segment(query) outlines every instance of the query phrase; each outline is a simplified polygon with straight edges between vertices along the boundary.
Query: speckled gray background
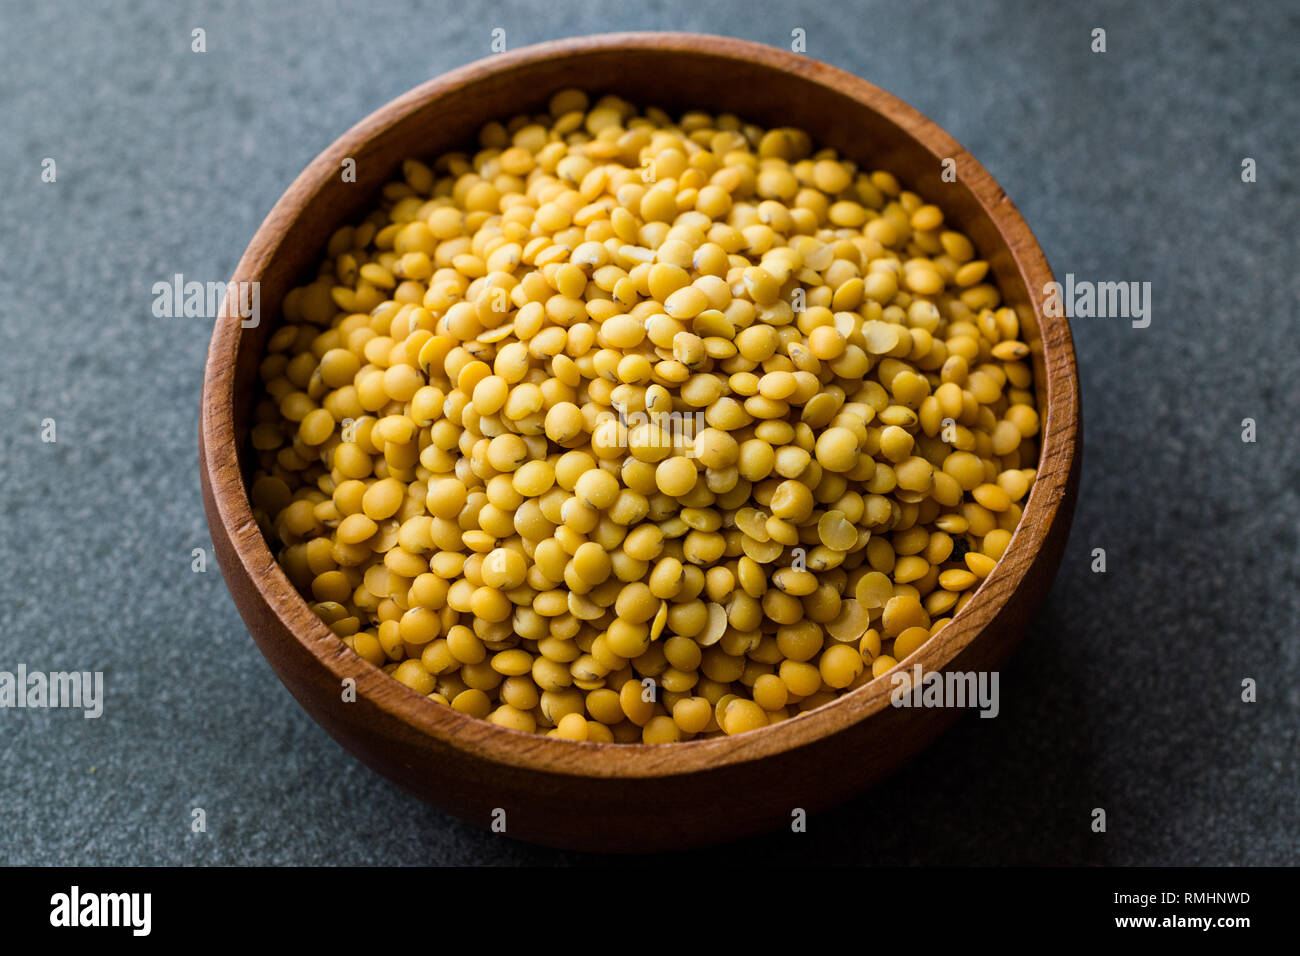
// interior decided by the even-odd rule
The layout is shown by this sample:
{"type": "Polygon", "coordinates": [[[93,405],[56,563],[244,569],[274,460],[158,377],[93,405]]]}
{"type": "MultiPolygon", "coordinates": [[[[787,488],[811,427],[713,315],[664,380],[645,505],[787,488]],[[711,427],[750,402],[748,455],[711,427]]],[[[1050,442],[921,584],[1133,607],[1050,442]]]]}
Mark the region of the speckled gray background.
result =
{"type": "Polygon", "coordinates": [[[97,721],[64,711],[0,711],[0,862],[45,864],[252,863],[552,864],[607,860],[540,849],[490,835],[429,809],[355,762],[299,709],[252,645],[217,571],[191,572],[191,548],[209,546],[195,470],[198,393],[210,322],[151,317],[151,284],[172,276],[225,280],[259,222],[300,168],[357,119],[430,76],[488,54],[491,30],[504,27],[511,47],[568,35],[630,28],[722,32],[785,46],[795,26],[807,30],[808,54],[866,77],[921,109],[968,147],[1004,186],[1036,232],[1058,276],[1152,282],[1155,311],[1147,330],[1103,318],[1075,322],[1087,431],[1083,488],[1069,549],[1046,609],[1003,681],[1000,719],[967,719],[905,771],[848,805],[813,819],[807,835],[778,834],[692,856],[708,862],[1247,864],[1299,863],[1297,539],[1300,389],[1296,161],[1300,153],[1300,16],[1293,4],[1129,4],[754,2],[344,3],[0,2],[0,550],[0,667],[106,671],[107,712],[97,721]],[[1091,808],[1107,808],[1108,833],[1090,832],[1091,808]],[[1242,678],[1259,681],[1257,704],[1239,701],[1242,678]],[[1109,31],[1105,55],[1088,50],[1093,27],[1109,31]],[[190,833],[190,809],[206,809],[208,833],[190,833]],[[1109,573],[1090,573],[1090,552],[1105,547],[1109,573]],[[208,53],[190,53],[192,28],[206,29],[208,53]],[[1259,182],[1242,184],[1240,162],[1257,159],[1259,182]],[[57,159],[57,183],[40,182],[42,158],[57,159]],[[42,419],[57,420],[57,444],[39,441],[42,419]],[[1258,443],[1241,442],[1244,417],[1258,421],[1258,443]]]}

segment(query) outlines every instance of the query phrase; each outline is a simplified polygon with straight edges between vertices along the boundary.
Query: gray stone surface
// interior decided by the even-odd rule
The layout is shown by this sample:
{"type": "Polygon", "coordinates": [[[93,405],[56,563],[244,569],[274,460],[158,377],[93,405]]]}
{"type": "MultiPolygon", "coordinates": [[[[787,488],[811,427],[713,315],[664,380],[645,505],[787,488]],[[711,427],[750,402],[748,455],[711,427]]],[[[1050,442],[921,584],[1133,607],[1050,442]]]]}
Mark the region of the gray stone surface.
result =
{"type": "Polygon", "coordinates": [[[0,712],[0,863],[268,863],[534,864],[608,862],[496,838],[427,808],[357,763],[308,718],[273,676],[246,633],[217,571],[191,572],[191,548],[209,546],[196,477],[196,409],[210,322],[152,318],[150,285],[173,275],[224,280],[261,219],[301,167],[355,120],[428,77],[487,54],[491,29],[505,27],[511,47],[562,36],[620,29],[675,29],[733,34],[782,46],[796,26],[807,30],[809,53],[892,90],[946,128],[992,171],[1034,227],[1058,276],[1152,282],[1153,324],[1140,331],[1117,319],[1075,323],[1087,428],[1083,489],[1069,550],[1046,609],[1004,679],[1000,719],[967,719],[902,773],[848,805],[813,819],[808,835],[779,834],[693,855],[699,862],[1217,864],[1299,864],[1297,749],[1298,391],[1295,157],[1300,154],[1300,17],[1294,4],[1142,4],[662,2],[177,4],[156,0],[119,4],[0,1],[0,597],[4,610],[0,668],[104,670],[109,700],[98,721],[64,711],[0,712]],[[191,835],[190,809],[205,807],[209,833],[191,835]],[[1242,678],[1259,681],[1258,704],[1239,701],[1242,678]],[[1105,55],[1088,51],[1093,27],[1109,31],[1105,55]],[[1108,810],[1108,833],[1090,832],[1092,807],[1108,810]],[[1090,573],[1090,552],[1105,547],[1109,573],[1090,573]],[[1257,159],[1259,182],[1242,184],[1240,161],[1257,159]],[[190,53],[192,28],[206,29],[208,53],[190,53]],[[57,444],[39,441],[42,419],[57,420],[57,444]],[[40,182],[42,158],[57,160],[57,183],[40,182]],[[1258,443],[1241,442],[1244,417],[1258,421],[1258,443]]]}

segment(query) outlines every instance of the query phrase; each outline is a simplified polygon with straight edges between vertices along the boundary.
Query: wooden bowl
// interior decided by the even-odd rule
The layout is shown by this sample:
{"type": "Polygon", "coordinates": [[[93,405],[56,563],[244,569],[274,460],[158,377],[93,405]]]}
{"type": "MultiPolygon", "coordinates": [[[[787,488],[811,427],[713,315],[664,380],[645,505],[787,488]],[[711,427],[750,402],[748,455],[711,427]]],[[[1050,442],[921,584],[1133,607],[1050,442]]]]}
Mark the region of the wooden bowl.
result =
{"type": "Polygon", "coordinates": [[[652,851],[716,842],[790,824],[796,808],[814,813],[877,781],[929,744],[959,714],[958,710],[891,707],[888,675],[807,713],[745,735],[659,746],[576,743],[503,729],[436,704],[397,682],[347,648],[314,614],[277,565],[252,516],[247,485],[247,421],[256,390],[258,362],[286,291],[312,273],[333,230],[361,218],[405,157],[429,157],[470,143],[482,123],[541,108],[562,87],[617,93],[640,105],[732,112],[760,125],[797,125],[846,156],[892,172],[972,237],[1031,343],[1042,430],[1039,472],[1016,535],[995,570],[950,624],[903,663],[906,669],[996,670],[1006,660],[1046,595],[1062,555],[1076,493],[1081,423],[1075,361],[1067,320],[1042,314],[1042,290],[1052,277],[1041,250],[1014,206],[986,171],[955,140],[914,110],[866,81],[802,56],[730,38],[670,33],[628,33],[551,42],[494,56],[436,78],[385,106],[351,129],[312,162],[271,211],[239,263],[231,283],[260,282],[261,324],[245,330],[235,318],[218,320],[208,355],[202,400],[200,451],[204,501],[218,560],[245,624],[279,677],[312,717],[361,760],[430,802],[485,828],[503,819],[507,836],[550,845],[592,851],[652,851]],[[347,157],[356,161],[356,183],[343,182],[340,171],[347,157]],[[356,680],[356,702],[343,701],[344,679],[356,680]],[[946,159],[955,162],[956,183],[941,180],[946,159]]]}

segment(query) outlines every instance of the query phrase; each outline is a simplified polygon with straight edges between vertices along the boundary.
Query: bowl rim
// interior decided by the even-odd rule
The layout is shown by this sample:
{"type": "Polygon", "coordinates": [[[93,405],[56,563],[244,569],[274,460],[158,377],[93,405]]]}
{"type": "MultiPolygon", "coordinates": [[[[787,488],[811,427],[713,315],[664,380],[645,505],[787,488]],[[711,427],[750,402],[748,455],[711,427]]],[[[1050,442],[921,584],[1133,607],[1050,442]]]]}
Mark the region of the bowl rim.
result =
{"type": "Polygon", "coordinates": [[[888,672],[822,706],[752,732],[662,745],[575,742],[503,728],[440,705],[395,680],[348,648],[313,612],[274,559],[255,522],[244,477],[228,463],[239,460],[234,427],[234,369],[243,330],[237,321],[216,322],[205,366],[200,421],[200,466],[210,515],[214,512],[258,598],[311,657],[336,680],[355,679],[357,695],[403,724],[450,747],[501,764],[553,774],[597,778],[651,778],[707,771],[804,747],[868,719],[889,705],[892,675],[901,670],[941,671],[973,643],[1019,589],[1041,544],[1056,521],[1074,469],[1080,413],[1075,356],[1067,318],[1043,314],[1041,290],[1053,279],[1047,260],[1016,207],[978,161],[939,126],[891,94],[849,72],[783,49],[732,37],[680,32],[619,32],[548,41],[480,59],[430,79],[366,116],[319,154],[282,195],[253,236],[230,281],[231,290],[262,275],[279,250],[285,229],[302,207],[364,142],[403,122],[413,112],[446,92],[522,66],[555,57],[624,50],[703,54],[715,58],[744,60],[779,73],[793,73],[863,104],[899,128],[936,159],[956,158],[963,180],[998,233],[1025,286],[1038,325],[1046,381],[1034,385],[1042,389],[1039,472],[1011,542],[991,574],[946,627],[888,672]]]}

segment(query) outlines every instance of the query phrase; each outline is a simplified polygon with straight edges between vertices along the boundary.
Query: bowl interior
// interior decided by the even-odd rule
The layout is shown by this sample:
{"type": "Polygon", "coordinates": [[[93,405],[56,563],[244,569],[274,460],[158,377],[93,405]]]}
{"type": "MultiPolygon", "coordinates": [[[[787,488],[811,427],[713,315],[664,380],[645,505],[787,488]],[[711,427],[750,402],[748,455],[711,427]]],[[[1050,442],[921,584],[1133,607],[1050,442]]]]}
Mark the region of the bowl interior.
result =
{"type": "MultiPolygon", "coordinates": [[[[484,122],[544,110],[549,97],[566,86],[621,95],[640,106],[658,106],[676,114],[688,109],[728,112],[763,126],[795,125],[807,130],[818,147],[829,146],[871,168],[885,169],[945,212],[946,220],[971,237],[1009,305],[1020,313],[1022,334],[1033,350],[1036,395],[1043,427],[1040,437],[1040,474],[1012,545],[978,594],[948,626],[905,661],[931,670],[944,666],[968,646],[1001,606],[976,615],[976,607],[1008,599],[1026,572],[1042,534],[1026,539],[1025,524],[1049,526],[1071,469],[1073,417],[1053,410],[1053,390],[1073,389],[1073,356],[1065,320],[1042,319],[1029,292],[1052,278],[1040,251],[1019,215],[987,172],[947,134],[900,101],[856,77],[783,50],[722,38],[667,34],[627,34],[560,42],[499,55],[450,73],[405,95],[358,124],[316,159],[277,204],[238,267],[234,280],[261,282],[262,321],[256,328],[240,329],[237,322],[218,326],[209,363],[234,362],[229,386],[216,394],[205,386],[206,415],[227,416],[234,448],[207,448],[205,456],[234,453],[247,477],[246,426],[258,386],[257,369],[267,338],[280,322],[280,304],[288,290],[313,274],[333,230],[362,218],[403,161],[470,147],[484,122]],[[345,182],[339,173],[345,160],[355,160],[356,182],[345,182]],[[944,180],[945,159],[955,164],[956,181],[944,180]],[[1045,342],[1042,324],[1052,326],[1045,342]]],[[[717,738],[674,745],[670,750],[697,752],[691,762],[703,768],[795,746],[861,720],[889,703],[885,676],[820,708],[737,738],[717,738]]],[[[652,772],[646,746],[581,744],[532,737],[573,773],[652,772]],[[583,752],[604,751],[603,763],[589,763],[583,752]]],[[[407,722],[437,736],[454,737],[481,723],[424,699],[374,670],[397,689],[387,698],[407,722]]],[[[281,578],[262,594],[286,595],[275,612],[302,631],[303,614],[314,617],[272,560],[247,535],[234,543],[247,567],[281,578]]],[[[215,496],[228,527],[252,523],[246,487],[226,497],[218,487],[215,496]]],[[[492,727],[474,731],[475,747],[517,733],[492,727]]],[[[331,660],[346,658],[351,672],[370,666],[341,647],[331,660]]],[[[316,620],[310,639],[338,641],[316,620]]]]}
{"type": "MultiPolygon", "coordinates": [[[[756,44],[739,44],[787,61],[779,64],[735,50],[736,41],[705,43],[691,49],[638,47],[635,33],[624,44],[575,45],[571,53],[536,59],[505,55],[455,71],[465,77],[434,97],[423,86],[358,124],[314,162],[295,185],[314,186],[314,194],[288,229],[261,277],[262,324],[242,335],[239,348],[259,353],[280,319],[279,306],[288,290],[308,277],[323,255],[328,237],[336,228],[362,218],[406,158],[432,158],[452,150],[472,148],[479,129],[488,121],[542,111],[553,93],[568,87],[623,96],[639,106],[658,106],[675,115],[692,108],[731,113],[762,126],[798,125],[807,131],[818,147],[830,147],[868,167],[891,171],[903,184],[944,209],[945,219],[967,234],[987,261],[1006,302],[1021,314],[1023,333],[1032,346],[1040,341],[1037,314],[1012,249],[971,188],[977,180],[993,181],[954,140],[923,116],[864,82],[852,94],[826,81],[848,75],[814,61],[756,44]],[[344,159],[356,160],[356,182],[344,182],[339,172],[344,159]],[[944,181],[944,160],[956,162],[956,181],[944,181]],[[900,107],[887,115],[878,109],[889,105],[900,107]],[[867,92],[878,102],[862,101],[867,92]]],[[[1035,384],[1041,412],[1045,410],[1041,349],[1036,348],[1035,384]]],[[[240,362],[245,374],[236,393],[248,396],[256,366],[240,362]]],[[[243,435],[250,402],[235,410],[237,431],[243,435]]]]}

